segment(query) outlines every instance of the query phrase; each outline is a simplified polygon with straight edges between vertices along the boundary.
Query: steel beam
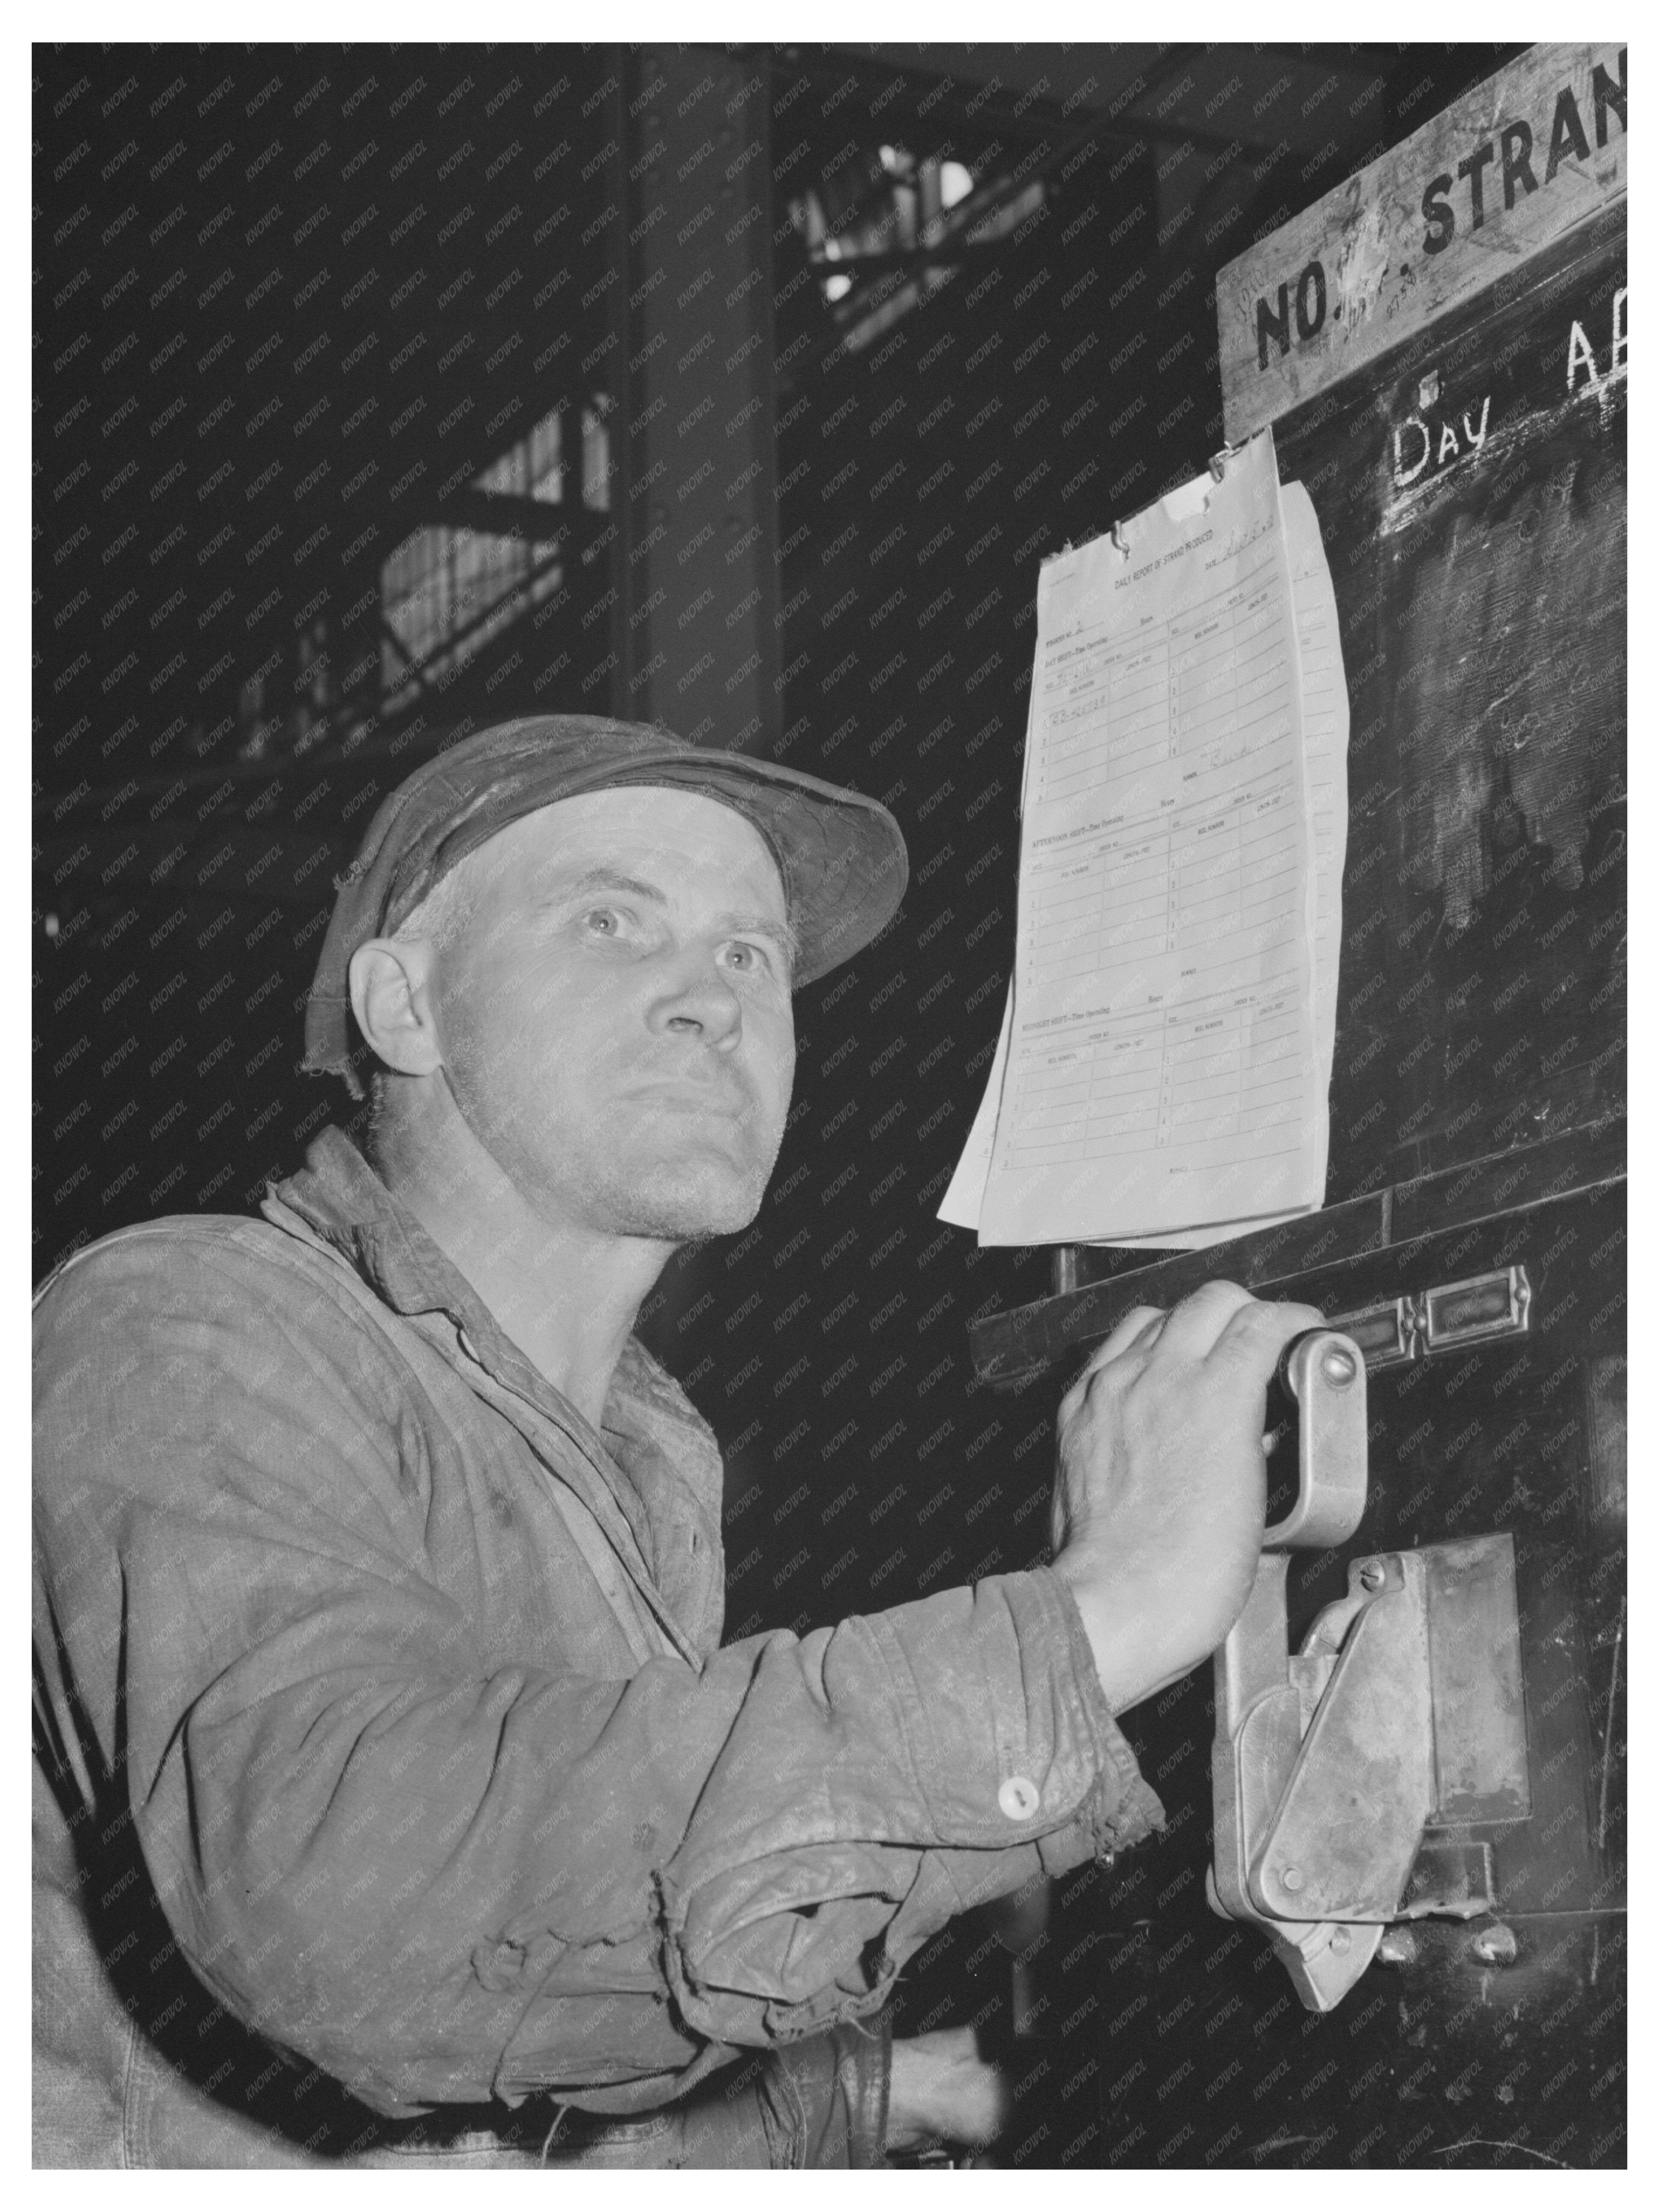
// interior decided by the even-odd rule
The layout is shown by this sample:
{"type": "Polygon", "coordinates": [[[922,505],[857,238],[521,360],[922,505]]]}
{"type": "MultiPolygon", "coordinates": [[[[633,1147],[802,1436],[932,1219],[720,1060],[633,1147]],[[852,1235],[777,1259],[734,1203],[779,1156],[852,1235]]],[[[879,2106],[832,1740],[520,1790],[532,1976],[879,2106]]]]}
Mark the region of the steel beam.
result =
{"type": "Polygon", "coordinates": [[[622,527],[614,568],[612,702],[629,719],[657,720],[705,744],[764,750],[778,726],[775,482],[775,409],[769,64],[715,47],[647,45],[618,59],[610,173],[612,234],[626,283],[613,286],[612,510],[622,527]]]}

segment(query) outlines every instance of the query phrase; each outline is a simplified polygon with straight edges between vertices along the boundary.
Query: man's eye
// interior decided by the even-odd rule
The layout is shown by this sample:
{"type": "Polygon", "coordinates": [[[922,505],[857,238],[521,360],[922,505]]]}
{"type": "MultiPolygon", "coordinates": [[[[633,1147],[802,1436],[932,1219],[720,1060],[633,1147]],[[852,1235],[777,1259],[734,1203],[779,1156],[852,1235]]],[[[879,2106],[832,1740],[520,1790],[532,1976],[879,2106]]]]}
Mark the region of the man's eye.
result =
{"type": "Polygon", "coordinates": [[[620,918],[613,909],[592,909],[583,917],[584,926],[598,934],[613,936],[618,933],[620,927],[620,918]]]}
{"type": "Polygon", "coordinates": [[[730,963],[744,972],[767,972],[773,967],[773,958],[769,947],[745,941],[733,940],[726,947],[726,957],[730,963]]]}

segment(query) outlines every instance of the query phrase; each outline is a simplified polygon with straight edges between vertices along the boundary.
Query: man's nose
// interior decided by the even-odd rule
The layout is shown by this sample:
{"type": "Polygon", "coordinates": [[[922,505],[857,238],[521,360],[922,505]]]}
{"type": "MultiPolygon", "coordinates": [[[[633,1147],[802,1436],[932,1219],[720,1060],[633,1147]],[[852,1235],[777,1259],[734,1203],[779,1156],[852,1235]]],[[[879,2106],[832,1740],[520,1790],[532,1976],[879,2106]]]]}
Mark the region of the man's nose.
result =
{"type": "Polygon", "coordinates": [[[741,1036],[743,1003],[711,951],[688,948],[678,956],[652,1012],[652,1024],[672,1033],[697,1036],[713,1046],[732,1049],[741,1036]]]}

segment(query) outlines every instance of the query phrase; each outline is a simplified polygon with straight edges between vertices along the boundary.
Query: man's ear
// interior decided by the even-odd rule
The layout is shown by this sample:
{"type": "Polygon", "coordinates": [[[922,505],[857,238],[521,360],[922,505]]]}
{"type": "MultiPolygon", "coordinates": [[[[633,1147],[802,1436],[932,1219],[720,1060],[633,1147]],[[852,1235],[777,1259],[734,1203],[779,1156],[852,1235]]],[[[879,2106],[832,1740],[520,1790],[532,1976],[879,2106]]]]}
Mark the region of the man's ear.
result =
{"type": "Polygon", "coordinates": [[[351,956],[348,973],[351,1005],[360,1030],[382,1062],[392,1071],[409,1075],[428,1075],[443,1064],[433,1010],[431,985],[436,950],[429,942],[374,939],[359,946],[351,956]]]}

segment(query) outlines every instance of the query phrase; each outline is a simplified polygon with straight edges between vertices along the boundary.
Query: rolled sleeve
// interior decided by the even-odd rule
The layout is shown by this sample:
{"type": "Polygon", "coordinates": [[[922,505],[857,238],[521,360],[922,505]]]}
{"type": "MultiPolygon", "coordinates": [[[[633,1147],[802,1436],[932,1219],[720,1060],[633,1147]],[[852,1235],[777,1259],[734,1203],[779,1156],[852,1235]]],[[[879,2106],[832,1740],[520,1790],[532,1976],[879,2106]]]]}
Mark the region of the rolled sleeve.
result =
{"type": "Polygon", "coordinates": [[[996,1577],[805,1638],[793,1655],[807,1700],[792,1729],[762,1731],[770,1751],[767,1787],[744,1790],[727,1764],[717,1765],[685,1844],[661,1875],[667,1978],[683,2015],[702,2032],[736,2043],[790,2039],[878,2006],[906,1959],[956,1912],[1011,1890],[1038,1869],[1054,1874],[1140,1838],[1162,1822],[1162,1811],[1109,1712],[1070,1593],[1049,1571],[996,1577]]]}

